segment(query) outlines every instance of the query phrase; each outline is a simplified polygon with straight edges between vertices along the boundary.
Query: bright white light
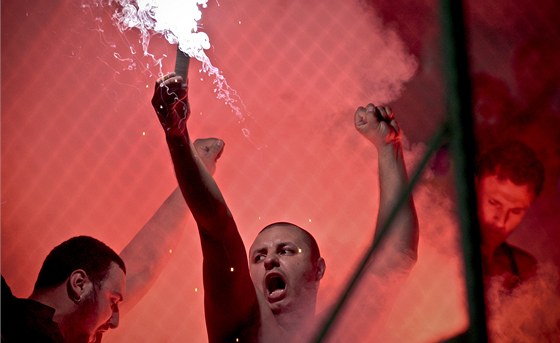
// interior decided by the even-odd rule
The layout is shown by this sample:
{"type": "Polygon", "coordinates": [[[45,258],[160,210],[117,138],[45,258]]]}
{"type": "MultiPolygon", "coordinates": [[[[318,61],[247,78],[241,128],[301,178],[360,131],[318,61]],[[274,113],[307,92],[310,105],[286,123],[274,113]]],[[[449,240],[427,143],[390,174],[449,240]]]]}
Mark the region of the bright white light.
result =
{"type": "Polygon", "coordinates": [[[215,91],[217,98],[224,101],[234,112],[240,120],[244,119],[240,109],[235,103],[240,100],[235,91],[230,87],[219,69],[213,66],[210,60],[203,50],[210,49],[210,40],[206,33],[198,31],[198,22],[202,16],[201,8],[207,7],[207,0],[109,0],[109,3],[115,2],[119,7],[112,16],[119,30],[123,31],[135,28],[140,31],[143,50],[145,56],[152,56],[148,50],[151,34],[162,34],[170,44],[178,44],[179,49],[202,63],[201,70],[214,78],[215,91]]]}
{"type": "Polygon", "coordinates": [[[113,18],[121,31],[136,28],[140,31],[144,53],[148,56],[148,49],[150,38],[153,33],[157,33],[162,35],[172,44],[179,44],[179,48],[190,56],[196,58],[202,62],[205,55],[204,50],[210,47],[209,37],[204,32],[198,32],[198,28],[197,21],[201,19],[202,15],[199,6],[207,7],[207,0],[110,0],[120,5],[113,15],[113,18]]]}

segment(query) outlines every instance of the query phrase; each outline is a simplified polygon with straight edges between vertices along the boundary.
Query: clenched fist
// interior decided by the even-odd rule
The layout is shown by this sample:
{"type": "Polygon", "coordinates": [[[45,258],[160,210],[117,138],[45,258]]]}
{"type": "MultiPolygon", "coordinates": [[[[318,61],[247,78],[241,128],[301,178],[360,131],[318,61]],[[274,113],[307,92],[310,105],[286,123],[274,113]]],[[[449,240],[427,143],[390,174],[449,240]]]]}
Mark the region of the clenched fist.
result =
{"type": "Polygon", "coordinates": [[[388,144],[400,142],[400,130],[390,107],[384,106],[376,106],[370,103],[365,107],[360,106],[355,113],[355,127],[363,136],[379,148],[388,144]]]}

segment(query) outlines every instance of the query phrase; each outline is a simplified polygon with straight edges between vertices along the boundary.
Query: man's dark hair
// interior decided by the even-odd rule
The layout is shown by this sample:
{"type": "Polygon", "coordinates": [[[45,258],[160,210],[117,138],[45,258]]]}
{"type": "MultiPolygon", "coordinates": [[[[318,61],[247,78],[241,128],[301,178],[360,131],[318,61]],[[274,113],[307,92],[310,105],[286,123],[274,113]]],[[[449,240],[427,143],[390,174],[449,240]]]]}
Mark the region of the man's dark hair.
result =
{"type": "Polygon", "coordinates": [[[305,239],[311,249],[311,257],[314,264],[320,256],[321,258],[319,247],[313,235],[306,230],[299,226],[292,223],[286,222],[276,222],[271,224],[270,224],[263,228],[259,233],[259,234],[273,227],[280,226],[287,226],[292,227],[297,229],[304,234],[305,239]]]}
{"type": "Polygon", "coordinates": [[[118,254],[105,244],[97,239],[87,236],[78,236],[69,239],[54,248],[48,255],[44,261],[34,287],[34,291],[51,288],[60,285],[70,276],[73,271],[80,269],[84,270],[94,285],[99,285],[106,277],[112,262],[116,263],[126,274],[125,264],[118,254]]]}
{"type": "Polygon", "coordinates": [[[481,177],[488,175],[495,175],[502,180],[508,180],[517,185],[529,185],[533,189],[535,196],[538,196],[542,190],[544,179],[544,166],[530,147],[523,143],[518,141],[508,141],[495,146],[481,154],[477,160],[476,171],[476,176],[481,177]]]}

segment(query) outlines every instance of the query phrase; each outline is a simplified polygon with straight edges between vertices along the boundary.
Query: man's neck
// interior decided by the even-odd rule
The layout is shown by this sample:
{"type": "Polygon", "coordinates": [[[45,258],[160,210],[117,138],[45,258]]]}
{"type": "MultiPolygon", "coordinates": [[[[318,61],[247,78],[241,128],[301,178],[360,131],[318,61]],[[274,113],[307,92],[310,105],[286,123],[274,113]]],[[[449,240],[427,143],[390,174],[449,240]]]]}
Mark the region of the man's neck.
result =
{"type": "Polygon", "coordinates": [[[308,307],[299,309],[295,311],[277,313],[274,316],[279,327],[290,337],[291,341],[298,342],[307,342],[310,334],[313,332],[315,320],[314,311],[314,306],[308,306],[308,307]]]}
{"type": "Polygon", "coordinates": [[[508,246],[506,242],[503,242],[491,250],[487,253],[483,252],[484,274],[488,276],[498,275],[502,275],[505,273],[514,274],[518,274],[517,265],[514,257],[510,247],[508,246]]]}
{"type": "Polygon", "coordinates": [[[42,304],[50,307],[55,310],[52,320],[60,326],[66,316],[71,310],[68,298],[65,291],[61,291],[61,287],[56,287],[54,288],[45,290],[35,291],[30,295],[28,299],[33,300],[42,304]]]}
{"type": "Polygon", "coordinates": [[[499,251],[501,245],[505,243],[505,241],[496,241],[498,242],[494,242],[488,243],[484,242],[481,246],[481,253],[483,257],[484,260],[490,262],[495,258],[495,256],[499,251]]]}

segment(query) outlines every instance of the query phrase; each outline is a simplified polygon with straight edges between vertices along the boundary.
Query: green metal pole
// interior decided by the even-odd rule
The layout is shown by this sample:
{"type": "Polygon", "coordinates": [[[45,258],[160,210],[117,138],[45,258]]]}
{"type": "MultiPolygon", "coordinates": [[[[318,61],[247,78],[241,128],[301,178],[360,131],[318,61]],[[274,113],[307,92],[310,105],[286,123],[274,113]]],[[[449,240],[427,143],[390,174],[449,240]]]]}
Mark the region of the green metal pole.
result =
{"type": "Polygon", "coordinates": [[[457,192],[457,201],[464,258],[464,264],[469,307],[468,309],[470,325],[467,335],[469,343],[484,343],[488,341],[486,323],[482,266],[480,250],[480,232],[477,213],[475,185],[474,162],[476,151],[471,100],[471,90],[466,36],[463,15],[463,2],[459,0],[441,0],[441,7],[442,31],[445,66],[444,73],[446,81],[448,114],[451,133],[450,141],[454,163],[457,192]]]}

